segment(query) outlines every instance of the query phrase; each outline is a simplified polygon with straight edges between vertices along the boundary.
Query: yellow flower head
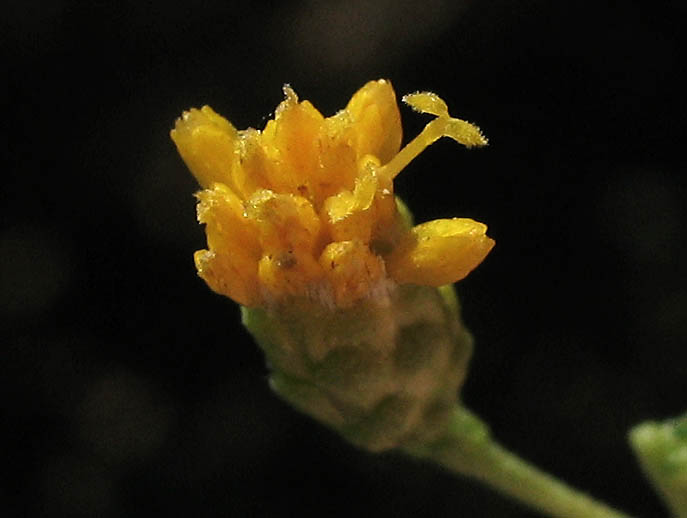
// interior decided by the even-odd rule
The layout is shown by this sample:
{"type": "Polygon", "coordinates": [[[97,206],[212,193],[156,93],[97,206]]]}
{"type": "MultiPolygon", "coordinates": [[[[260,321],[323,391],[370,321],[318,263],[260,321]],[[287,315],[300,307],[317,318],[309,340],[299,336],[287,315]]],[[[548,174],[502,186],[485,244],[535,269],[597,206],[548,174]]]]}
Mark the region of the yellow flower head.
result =
{"type": "Polygon", "coordinates": [[[416,110],[436,116],[415,139],[399,151],[402,133],[396,96],[388,80],[370,81],[352,97],[345,109],[326,119],[309,101],[300,102],[291,87],[284,86],[285,98],[263,130],[239,130],[209,107],[185,111],[170,134],[182,157],[203,188],[198,194],[198,220],[206,225],[208,248],[195,253],[197,271],[212,289],[246,306],[262,306],[294,296],[312,297],[334,307],[349,307],[358,300],[402,283],[438,286],[462,279],[483,260],[494,244],[485,234],[487,226],[469,219],[442,219],[411,227],[393,193],[393,178],[421,151],[442,136],[448,136],[469,147],[487,144],[477,127],[449,116],[445,103],[433,93],[415,93],[402,99],[416,110]]]}

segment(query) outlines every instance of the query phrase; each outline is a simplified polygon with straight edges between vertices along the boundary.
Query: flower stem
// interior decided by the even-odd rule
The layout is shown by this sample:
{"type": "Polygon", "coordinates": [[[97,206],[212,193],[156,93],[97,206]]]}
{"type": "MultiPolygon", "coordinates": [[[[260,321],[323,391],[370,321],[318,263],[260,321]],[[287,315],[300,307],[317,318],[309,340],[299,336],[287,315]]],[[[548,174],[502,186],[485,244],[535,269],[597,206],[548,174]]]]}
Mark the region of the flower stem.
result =
{"type": "Polygon", "coordinates": [[[526,462],[502,447],[493,440],[486,425],[478,418],[465,408],[457,407],[444,435],[430,444],[406,448],[406,452],[418,457],[430,459],[456,473],[473,477],[485,483],[494,489],[519,501],[551,517],[568,518],[629,518],[629,516],[589,497],[526,462]]]}

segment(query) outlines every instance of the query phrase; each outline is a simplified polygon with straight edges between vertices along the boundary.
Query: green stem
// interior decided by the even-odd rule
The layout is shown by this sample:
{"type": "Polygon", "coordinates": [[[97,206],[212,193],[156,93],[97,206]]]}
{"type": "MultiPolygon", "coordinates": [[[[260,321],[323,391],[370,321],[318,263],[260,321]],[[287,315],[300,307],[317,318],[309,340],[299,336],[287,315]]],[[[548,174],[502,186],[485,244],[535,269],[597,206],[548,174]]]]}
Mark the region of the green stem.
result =
{"type": "Polygon", "coordinates": [[[496,443],[491,437],[487,427],[481,420],[462,407],[457,407],[445,436],[430,444],[410,448],[406,448],[406,452],[418,457],[430,459],[456,473],[476,478],[490,486],[494,489],[550,516],[562,518],[629,518],[629,516],[589,497],[529,464],[496,443]]]}

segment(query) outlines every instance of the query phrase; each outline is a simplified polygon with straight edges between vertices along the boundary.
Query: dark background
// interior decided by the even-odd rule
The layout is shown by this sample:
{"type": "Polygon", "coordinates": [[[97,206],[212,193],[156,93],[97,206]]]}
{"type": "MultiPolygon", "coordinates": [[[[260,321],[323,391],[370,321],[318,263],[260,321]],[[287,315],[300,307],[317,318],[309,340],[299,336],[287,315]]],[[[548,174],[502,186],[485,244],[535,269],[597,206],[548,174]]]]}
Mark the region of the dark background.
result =
{"type": "MultiPolygon", "coordinates": [[[[489,148],[470,152],[449,141],[439,141],[398,177],[397,188],[420,220],[464,215],[488,223],[497,245],[484,264],[459,286],[466,321],[478,345],[462,399],[490,423],[496,436],[508,447],[573,484],[640,517],[661,516],[662,508],[636,468],[625,438],[627,428],[645,419],[674,416],[687,408],[687,269],[684,138],[687,127],[684,2],[619,2],[616,9],[597,1],[379,1],[282,2],[275,7],[251,2],[75,2],[25,3],[14,0],[6,9],[1,24],[8,105],[2,116],[9,133],[1,194],[0,262],[1,373],[3,446],[1,498],[9,516],[300,516],[309,511],[324,516],[528,517],[534,514],[474,483],[394,454],[374,455],[363,453],[289,408],[269,392],[262,355],[240,326],[237,305],[211,293],[193,271],[192,252],[205,246],[203,230],[195,222],[193,182],[167,134],[182,109],[208,103],[240,127],[262,127],[281,98],[285,81],[329,116],[345,105],[351,94],[369,79],[390,78],[399,94],[429,89],[445,97],[454,115],[478,123],[490,139],[489,148]]],[[[414,136],[428,119],[402,108],[406,136],[414,136]]]]}

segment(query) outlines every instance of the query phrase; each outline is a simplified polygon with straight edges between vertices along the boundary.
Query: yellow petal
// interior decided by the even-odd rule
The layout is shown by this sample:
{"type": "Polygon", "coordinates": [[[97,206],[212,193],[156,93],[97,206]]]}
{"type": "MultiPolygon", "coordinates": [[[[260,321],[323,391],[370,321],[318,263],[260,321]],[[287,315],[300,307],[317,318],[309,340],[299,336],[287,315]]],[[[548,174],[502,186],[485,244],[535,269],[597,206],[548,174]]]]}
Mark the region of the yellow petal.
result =
{"type": "Polygon", "coordinates": [[[368,167],[373,170],[377,181],[376,184],[377,189],[375,194],[374,205],[375,219],[373,229],[373,239],[385,241],[396,241],[396,227],[397,211],[394,193],[393,183],[393,179],[387,175],[380,174],[377,164],[368,163],[368,167]]]}
{"type": "Polygon", "coordinates": [[[254,129],[249,129],[238,132],[238,151],[239,159],[232,171],[232,178],[237,194],[246,201],[255,191],[262,189],[278,190],[279,186],[274,184],[274,164],[270,159],[262,145],[260,132],[254,129]]]}
{"type": "Polygon", "coordinates": [[[324,217],[330,237],[334,241],[345,241],[356,240],[366,242],[370,241],[372,228],[377,218],[374,203],[377,192],[378,182],[373,170],[369,170],[355,180],[354,192],[344,191],[327,199],[323,207],[324,217]]]}
{"type": "Polygon", "coordinates": [[[344,190],[353,191],[354,183],[358,173],[358,158],[356,150],[352,146],[350,135],[350,120],[342,115],[344,111],[334,116],[326,119],[319,143],[320,148],[319,161],[320,171],[315,188],[316,203],[319,207],[325,199],[344,190]]]}
{"type": "Polygon", "coordinates": [[[266,288],[270,297],[279,298],[286,296],[308,295],[317,288],[319,282],[323,277],[323,270],[317,261],[308,254],[297,254],[292,251],[283,251],[264,256],[259,262],[258,273],[261,285],[266,288]]]}
{"type": "Polygon", "coordinates": [[[387,272],[399,283],[407,283],[432,286],[439,286],[457,281],[463,278],[483,260],[494,245],[494,241],[486,236],[487,226],[471,219],[456,218],[430,221],[415,227],[403,237],[398,245],[386,259],[387,272]]]}
{"type": "Polygon", "coordinates": [[[275,119],[268,124],[262,134],[262,145],[268,155],[279,164],[279,168],[275,168],[274,172],[278,177],[274,179],[275,183],[286,186],[285,191],[299,194],[307,198],[311,189],[311,185],[316,179],[319,168],[320,139],[324,125],[324,117],[308,101],[298,102],[298,98],[291,88],[285,87],[286,98],[278,107],[275,112],[275,119]]]}
{"type": "Polygon", "coordinates": [[[352,127],[353,148],[356,149],[359,159],[368,154],[378,157],[382,164],[387,162],[399,151],[402,135],[402,130],[399,111],[395,94],[390,82],[385,80],[370,81],[354,94],[346,108],[352,127]]]}
{"type": "Polygon", "coordinates": [[[215,183],[211,188],[201,191],[196,195],[199,201],[197,208],[198,219],[200,223],[206,224],[206,232],[209,247],[214,250],[229,250],[237,248],[253,257],[259,257],[259,246],[255,224],[245,216],[243,202],[224,184],[215,183]]]}
{"type": "Polygon", "coordinates": [[[171,132],[171,137],[184,161],[202,187],[208,187],[214,182],[224,183],[233,188],[231,176],[232,169],[237,159],[236,152],[236,145],[237,131],[228,121],[216,113],[208,105],[200,109],[194,109],[184,112],[181,118],[177,119],[175,127],[171,132]]]}
{"type": "Polygon", "coordinates": [[[248,272],[243,264],[237,263],[233,254],[218,254],[212,251],[200,250],[194,253],[194,261],[199,275],[213,291],[229,297],[245,306],[256,306],[262,303],[257,274],[257,263],[253,266],[254,271],[248,272]]]}
{"type": "Polygon", "coordinates": [[[370,292],[384,275],[384,264],[381,258],[373,254],[366,245],[358,241],[332,242],[324,249],[319,261],[331,286],[335,305],[339,307],[349,307],[352,303],[370,293],[370,292]]]}
{"type": "Polygon", "coordinates": [[[284,252],[292,252],[298,254],[312,254],[319,243],[321,223],[311,203],[305,198],[291,194],[278,194],[268,190],[262,190],[257,192],[246,202],[245,207],[247,217],[256,223],[256,227],[259,232],[260,245],[265,254],[278,254],[284,252]]]}
{"type": "Polygon", "coordinates": [[[213,290],[240,301],[243,305],[255,305],[259,302],[257,278],[258,261],[261,254],[255,224],[245,217],[242,203],[234,193],[223,184],[213,184],[212,188],[201,191],[197,196],[199,200],[198,209],[198,218],[201,223],[205,223],[209,250],[198,251],[194,256],[199,275],[204,279],[213,290]]]}

